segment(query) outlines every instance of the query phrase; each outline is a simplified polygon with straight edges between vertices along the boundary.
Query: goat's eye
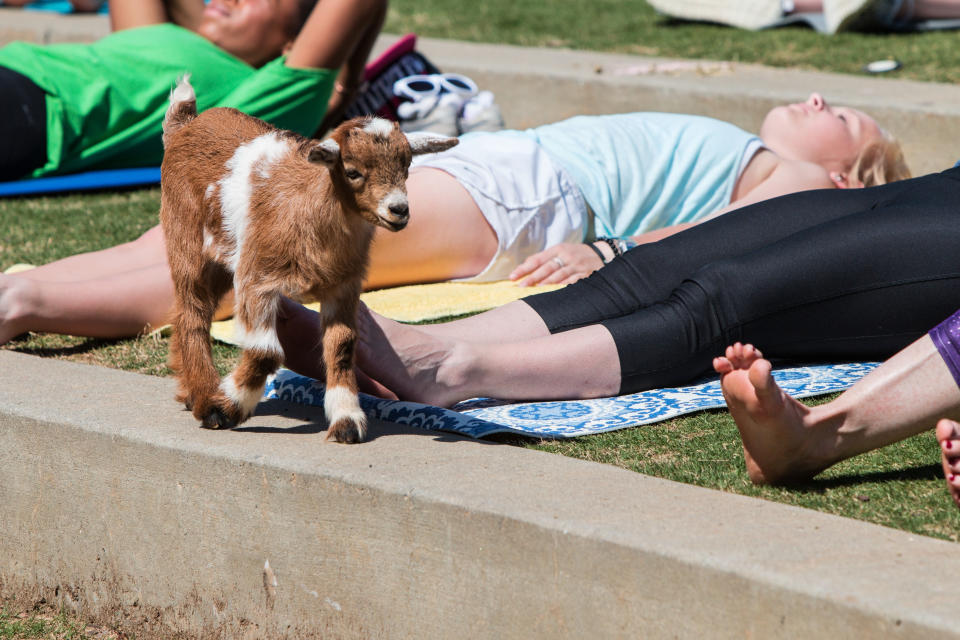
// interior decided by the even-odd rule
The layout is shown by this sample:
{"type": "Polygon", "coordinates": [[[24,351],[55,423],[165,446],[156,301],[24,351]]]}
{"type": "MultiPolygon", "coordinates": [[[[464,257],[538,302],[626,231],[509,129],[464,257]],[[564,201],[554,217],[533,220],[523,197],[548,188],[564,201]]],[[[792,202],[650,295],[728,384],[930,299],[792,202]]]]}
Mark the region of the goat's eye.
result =
{"type": "Polygon", "coordinates": [[[345,172],[346,177],[351,180],[357,180],[363,177],[361,173],[355,169],[347,169],[345,172]]]}

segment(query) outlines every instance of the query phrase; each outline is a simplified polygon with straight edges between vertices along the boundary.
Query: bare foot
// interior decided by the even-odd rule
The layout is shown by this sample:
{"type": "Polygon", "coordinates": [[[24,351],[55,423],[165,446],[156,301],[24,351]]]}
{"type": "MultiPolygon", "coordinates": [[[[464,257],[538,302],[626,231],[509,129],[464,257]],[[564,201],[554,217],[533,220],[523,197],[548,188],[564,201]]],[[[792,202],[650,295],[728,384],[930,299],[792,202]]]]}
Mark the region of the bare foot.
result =
{"type": "Polygon", "coordinates": [[[811,455],[816,445],[814,431],[805,423],[810,409],[785,393],[778,387],[771,374],[771,365],[753,345],[737,343],[728,347],[724,357],[714,358],[714,369],[721,374],[721,386],[729,409],[740,431],[748,474],[753,482],[759,484],[775,484],[810,478],[829,464],[814,461],[816,456],[811,455]]]}
{"type": "Polygon", "coordinates": [[[956,505],[960,508],[960,423],[947,419],[940,419],[936,427],[936,436],[941,448],[942,465],[949,492],[956,505]]]}
{"type": "Polygon", "coordinates": [[[358,312],[358,330],[359,340],[357,355],[358,367],[368,376],[394,392],[399,399],[416,401],[439,406],[449,406],[471,396],[465,384],[469,381],[468,366],[472,346],[428,334],[412,326],[402,324],[379,315],[362,304],[358,312]]]}
{"type": "Polygon", "coordinates": [[[28,330],[26,323],[26,315],[31,295],[31,283],[27,280],[13,276],[0,274],[0,345],[4,344],[13,338],[28,330]]]}

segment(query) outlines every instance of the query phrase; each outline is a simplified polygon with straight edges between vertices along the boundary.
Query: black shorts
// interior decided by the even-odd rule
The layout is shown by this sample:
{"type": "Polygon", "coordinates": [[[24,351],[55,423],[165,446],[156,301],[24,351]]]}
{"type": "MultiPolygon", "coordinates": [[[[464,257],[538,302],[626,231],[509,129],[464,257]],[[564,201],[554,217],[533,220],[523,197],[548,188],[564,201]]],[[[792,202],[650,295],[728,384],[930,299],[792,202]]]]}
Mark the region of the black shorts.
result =
{"type": "Polygon", "coordinates": [[[0,180],[11,180],[24,177],[47,162],[47,141],[45,92],[27,77],[0,65],[0,140],[4,149],[0,156],[0,180]]]}

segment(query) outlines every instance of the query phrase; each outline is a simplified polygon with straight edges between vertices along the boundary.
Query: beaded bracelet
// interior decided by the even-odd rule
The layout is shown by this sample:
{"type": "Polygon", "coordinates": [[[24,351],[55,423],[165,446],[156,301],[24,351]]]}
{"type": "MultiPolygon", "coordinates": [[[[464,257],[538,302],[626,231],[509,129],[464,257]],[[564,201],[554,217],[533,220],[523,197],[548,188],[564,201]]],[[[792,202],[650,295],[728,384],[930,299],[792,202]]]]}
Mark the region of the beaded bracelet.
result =
{"type": "Polygon", "coordinates": [[[584,244],[594,251],[600,259],[603,264],[607,264],[609,262],[604,255],[594,243],[590,242],[585,242],[584,244]]]}
{"type": "Polygon", "coordinates": [[[599,237],[596,241],[601,241],[606,243],[611,249],[615,257],[619,257],[623,254],[623,250],[620,245],[617,239],[612,238],[608,237],[599,237]]]}

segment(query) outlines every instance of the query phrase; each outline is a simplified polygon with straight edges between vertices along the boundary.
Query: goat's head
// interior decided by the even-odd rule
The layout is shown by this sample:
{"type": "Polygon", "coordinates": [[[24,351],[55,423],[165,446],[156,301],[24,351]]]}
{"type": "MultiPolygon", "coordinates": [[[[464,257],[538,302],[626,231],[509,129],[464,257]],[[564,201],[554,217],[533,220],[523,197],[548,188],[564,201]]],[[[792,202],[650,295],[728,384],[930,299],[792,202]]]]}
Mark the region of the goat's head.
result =
{"type": "Polygon", "coordinates": [[[409,208],[405,184],[412,156],[445,150],[457,144],[456,138],[427,133],[403,134],[397,124],[381,118],[364,117],[351,120],[339,126],[328,139],[315,144],[308,152],[308,159],[312,162],[328,166],[332,181],[338,184],[340,193],[351,193],[354,208],[370,223],[394,231],[403,230],[409,219],[409,208]]]}

